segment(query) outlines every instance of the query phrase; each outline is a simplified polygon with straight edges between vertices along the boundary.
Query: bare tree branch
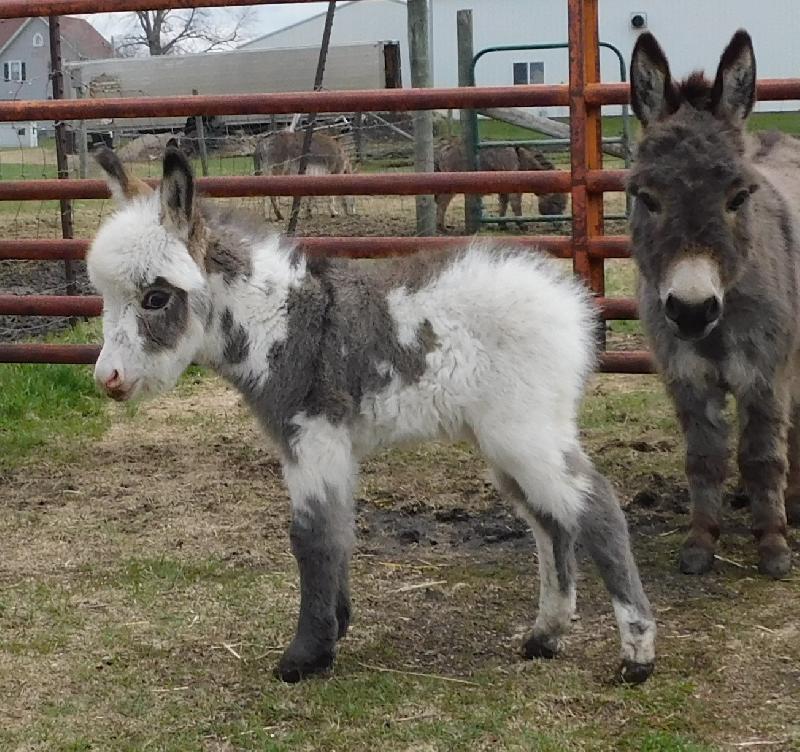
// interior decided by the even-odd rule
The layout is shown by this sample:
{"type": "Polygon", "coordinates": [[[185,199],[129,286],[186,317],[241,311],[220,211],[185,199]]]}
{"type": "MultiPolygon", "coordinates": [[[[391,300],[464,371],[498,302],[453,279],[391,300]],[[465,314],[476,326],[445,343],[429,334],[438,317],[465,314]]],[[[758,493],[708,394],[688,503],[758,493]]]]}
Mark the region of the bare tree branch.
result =
{"type": "Polygon", "coordinates": [[[237,11],[200,9],[145,11],[139,11],[128,15],[128,32],[117,37],[117,52],[124,56],[133,56],[144,52],[150,55],[162,55],[209,51],[230,48],[243,39],[242,31],[252,19],[252,8],[244,8],[237,11]]]}

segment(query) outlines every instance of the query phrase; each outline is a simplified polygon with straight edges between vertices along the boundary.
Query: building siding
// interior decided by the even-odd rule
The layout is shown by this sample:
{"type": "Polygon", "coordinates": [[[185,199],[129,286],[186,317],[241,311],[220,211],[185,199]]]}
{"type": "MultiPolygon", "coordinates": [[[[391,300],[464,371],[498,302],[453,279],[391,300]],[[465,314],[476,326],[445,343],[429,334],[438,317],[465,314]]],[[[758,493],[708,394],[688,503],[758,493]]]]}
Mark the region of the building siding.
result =
{"type": "MultiPolygon", "coordinates": [[[[407,34],[407,15],[405,5],[391,0],[360,0],[337,8],[332,29],[331,46],[384,41],[399,42],[401,51],[401,63],[403,84],[408,86],[410,82],[410,67],[407,34]]],[[[277,49],[291,47],[311,47],[320,45],[324,23],[324,15],[312,18],[243,45],[238,49],[277,49]]]]}

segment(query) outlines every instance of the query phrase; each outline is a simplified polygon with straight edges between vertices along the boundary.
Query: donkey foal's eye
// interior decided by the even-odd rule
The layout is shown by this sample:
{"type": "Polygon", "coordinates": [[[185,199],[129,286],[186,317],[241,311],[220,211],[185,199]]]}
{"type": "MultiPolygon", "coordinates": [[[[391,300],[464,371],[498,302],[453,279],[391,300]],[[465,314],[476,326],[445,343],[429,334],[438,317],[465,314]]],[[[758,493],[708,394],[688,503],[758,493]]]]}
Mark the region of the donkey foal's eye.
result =
{"type": "Polygon", "coordinates": [[[742,189],[736,193],[734,197],[727,203],[727,210],[733,212],[739,209],[744,203],[750,195],[750,191],[746,189],[742,189]]]}
{"type": "Polygon", "coordinates": [[[162,290],[152,290],[146,293],[142,301],[142,308],[149,310],[157,310],[165,307],[169,301],[171,296],[170,293],[162,290]]]}

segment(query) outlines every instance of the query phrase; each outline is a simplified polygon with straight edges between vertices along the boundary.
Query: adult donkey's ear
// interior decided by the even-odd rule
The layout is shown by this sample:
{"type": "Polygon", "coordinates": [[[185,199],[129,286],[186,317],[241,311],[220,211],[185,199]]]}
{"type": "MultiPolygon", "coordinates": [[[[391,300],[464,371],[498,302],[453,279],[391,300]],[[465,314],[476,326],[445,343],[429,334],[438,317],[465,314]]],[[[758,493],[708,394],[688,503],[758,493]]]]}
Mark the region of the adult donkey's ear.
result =
{"type": "Polygon", "coordinates": [[[106,180],[113,198],[119,205],[123,205],[137,197],[148,195],[153,191],[144,181],[130,175],[115,152],[106,146],[93,153],[95,158],[106,174],[106,180]]]}
{"type": "Polygon", "coordinates": [[[756,99],[756,62],[751,38],[747,32],[740,29],[733,36],[721,57],[711,95],[711,109],[716,115],[733,120],[743,120],[750,114],[756,99]]]}
{"type": "Polygon", "coordinates": [[[635,115],[645,127],[651,123],[674,112],[679,107],[679,99],[673,84],[667,58],[652,33],[646,32],[639,35],[632,54],[630,69],[631,104],[635,115]]]}
{"type": "Polygon", "coordinates": [[[192,224],[194,208],[194,180],[190,164],[182,152],[175,148],[171,147],[166,150],[163,162],[163,174],[160,190],[161,212],[161,223],[179,237],[185,240],[189,237],[192,224]]]}

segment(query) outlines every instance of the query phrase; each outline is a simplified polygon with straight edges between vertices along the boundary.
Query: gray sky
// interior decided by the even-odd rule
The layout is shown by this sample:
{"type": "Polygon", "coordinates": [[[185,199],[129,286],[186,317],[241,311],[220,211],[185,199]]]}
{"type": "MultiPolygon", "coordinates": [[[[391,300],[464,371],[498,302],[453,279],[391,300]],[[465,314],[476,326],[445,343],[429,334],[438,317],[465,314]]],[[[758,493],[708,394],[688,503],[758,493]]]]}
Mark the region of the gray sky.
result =
{"type": "MultiPolygon", "coordinates": [[[[246,37],[250,39],[284,27],[325,11],[327,7],[327,2],[313,2],[295,5],[291,4],[283,5],[255,6],[251,8],[253,21],[247,25],[246,37]]],[[[118,13],[103,13],[83,16],[99,30],[108,40],[113,36],[123,35],[128,29],[130,14],[118,13]]],[[[220,19],[224,24],[225,16],[229,13],[228,9],[210,9],[210,12],[220,15],[220,19]]],[[[234,8],[230,10],[234,12],[239,8],[234,8]]]]}

